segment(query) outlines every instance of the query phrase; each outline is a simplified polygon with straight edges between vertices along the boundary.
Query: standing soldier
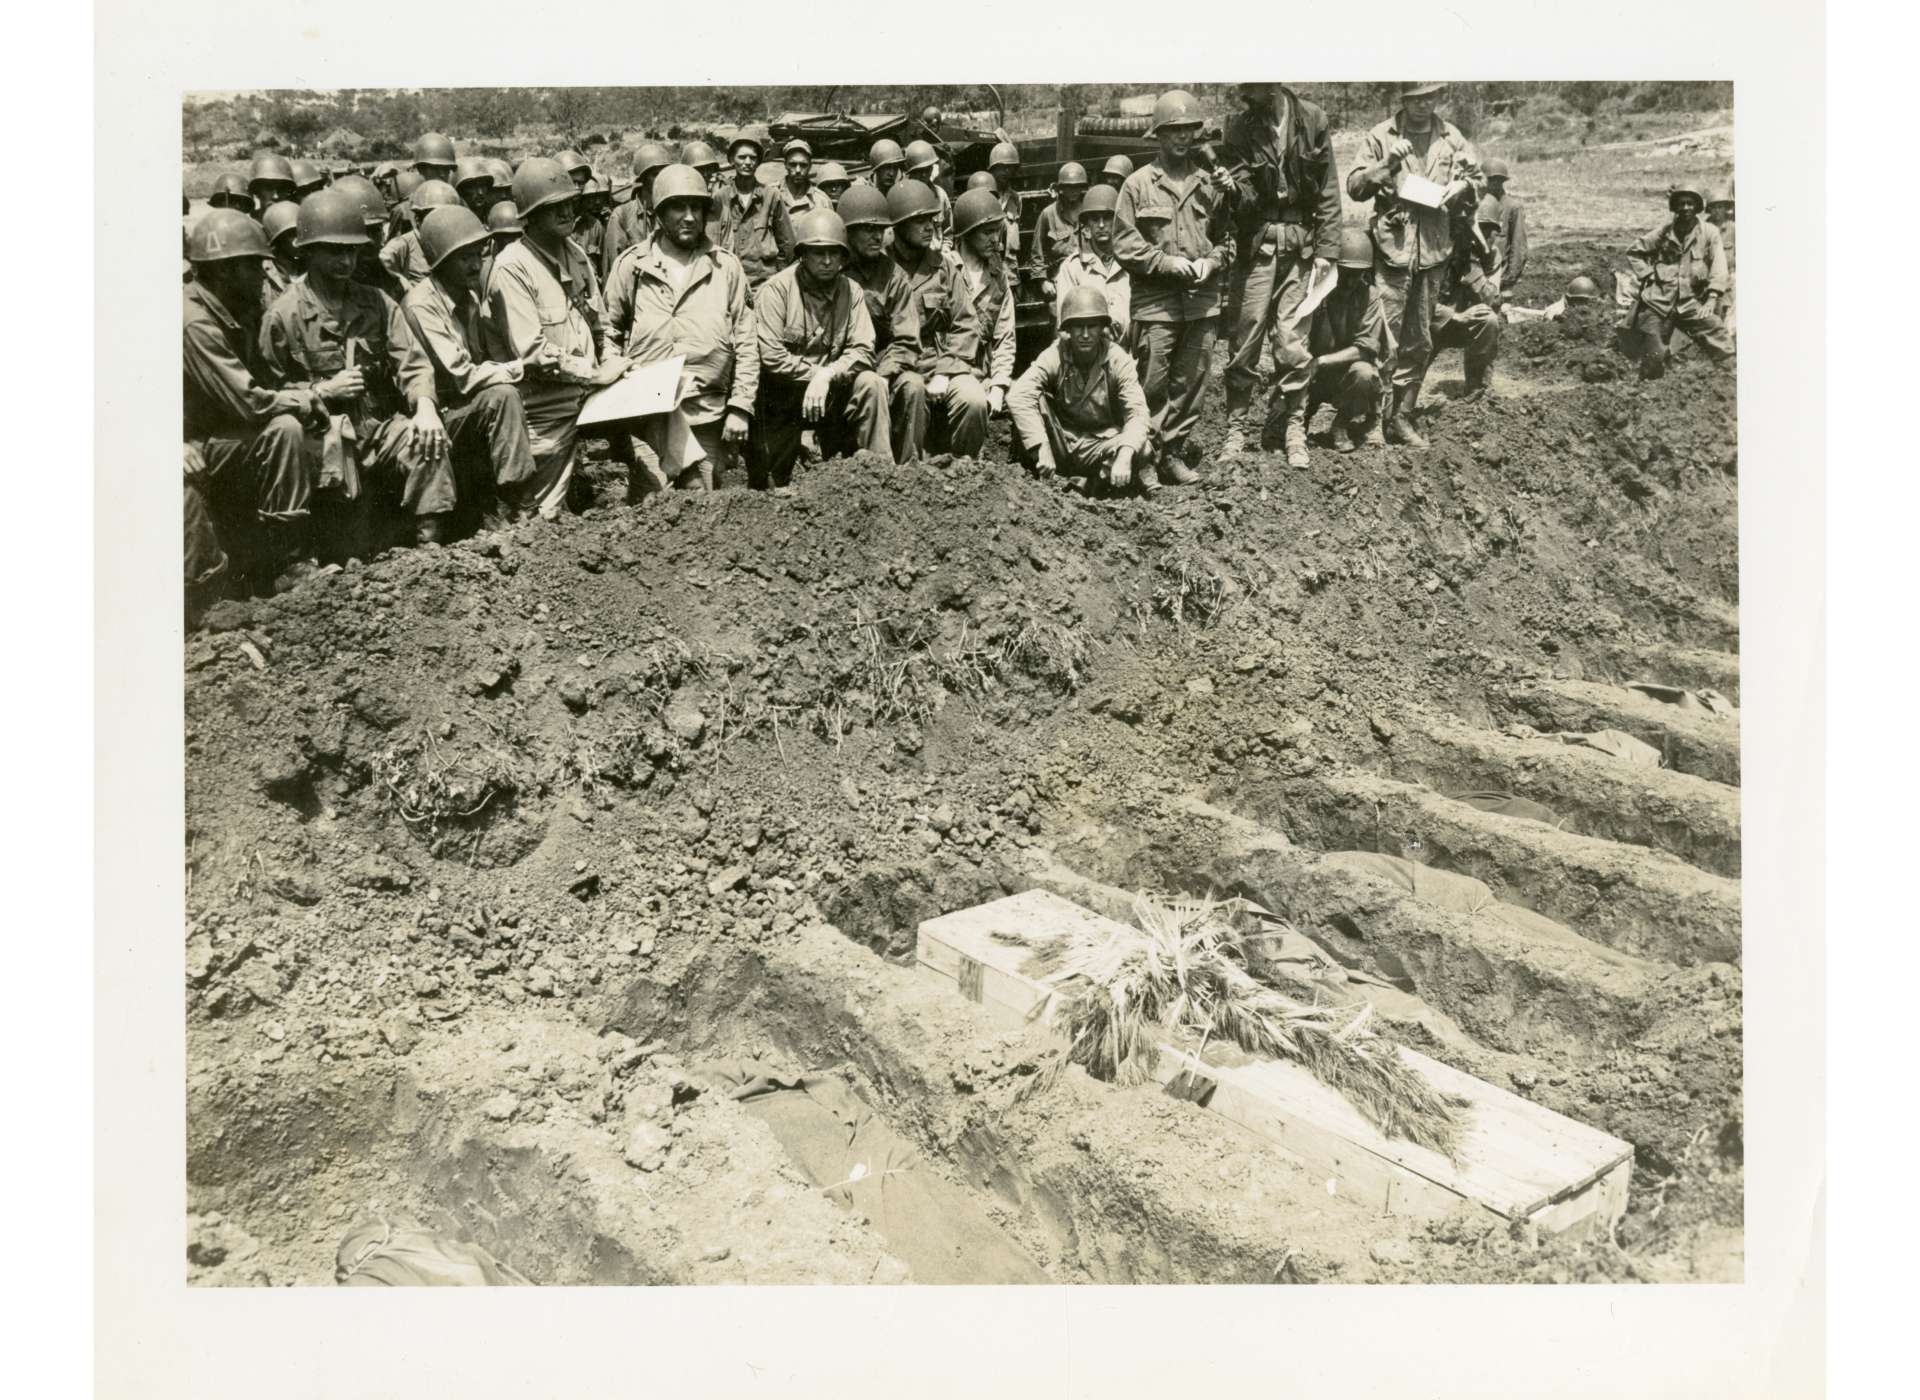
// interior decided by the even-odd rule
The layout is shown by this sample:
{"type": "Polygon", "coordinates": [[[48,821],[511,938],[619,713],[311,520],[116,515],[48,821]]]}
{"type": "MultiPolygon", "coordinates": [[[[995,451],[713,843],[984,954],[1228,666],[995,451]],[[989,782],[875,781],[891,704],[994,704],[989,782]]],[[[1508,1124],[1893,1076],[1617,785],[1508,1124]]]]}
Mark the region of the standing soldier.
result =
{"type": "Polygon", "coordinates": [[[412,227],[390,240],[379,252],[380,263],[401,283],[403,294],[428,275],[428,264],[417,233],[418,221],[432,208],[457,206],[462,202],[453,187],[438,180],[423,182],[408,196],[412,227]]]}
{"type": "Polygon", "coordinates": [[[444,134],[428,131],[415,142],[412,168],[424,181],[436,180],[450,184],[457,165],[457,155],[453,142],[444,134]]]}
{"type": "Polygon", "coordinates": [[[719,183],[721,164],[719,155],[710,144],[702,140],[694,140],[685,144],[680,153],[679,162],[696,170],[712,189],[719,183]]]}
{"type": "Polygon", "coordinates": [[[295,201],[296,181],[291,163],[285,158],[273,153],[263,153],[253,158],[247,188],[254,202],[256,219],[262,217],[266,209],[275,203],[295,201]]]}
{"type": "Polygon", "coordinates": [[[304,389],[276,389],[266,382],[260,355],[261,279],[270,251],[260,226],[238,210],[214,209],[203,214],[188,235],[187,252],[195,278],[183,288],[184,435],[189,469],[186,477],[187,579],[204,595],[218,584],[233,552],[241,583],[267,592],[278,566],[302,556],[312,486],[304,449],[304,424],[316,418],[316,396],[304,389]],[[214,521],[230,522],[230,528],[216,537],[214,521]]]}
{"type": "Polygon", "coordinates": [[[820,193],[825,195],[830,203],[835,206],[852,182],[845,168],[838,161],[828,161],[822,163],[814,173],[814,188],[820,193]]]}
{"type": "Polygon", "coordinates": [[[1199,479],[1192,463],[1199,453],[1190,436],[1198,421],[1220,317],[1226,268],[1234,256],[1226,178],[1204,172],[1193,157],[1204,121],[1193,95],[1175,88],[1156,102],[1151,132],[1160,147],[1155,159],[1125,180],[1116,203],[1115,253],[1130,275],[1135,360],[1153,419],[1151,446],[1163,483],[1184,485],[1199,479]]]}
{"type": "Polygon", "coordinates": [[[995,417],[1003,412],[1007,393],[1012,388],[1016,348],[1017,309],[1012,266],[1005,257],[1003,213],[996,194],[989,189],[966,192],[954,205],[955,237],[979,329],[979,346],[974,365],[976,377],[986,385],[987,413],[995,417]]]}
{"type": "Polygon", "coordinates": [[[453,185],[462,203],[483,223],[493,204],[506,195],[498,189],[489,163],[483,158],[471,156],[458,158],[453,185]]]}
{"type": "Polygon", "coordinates": [[[1239,194],[1234,214],[1237,255],[1232,271],[1226,318],[1231,335],[1226,378],[1228,431],[1222,453],[1233,458],[1245,453],[1262,348],[1270,336],[1279,380],[1265,416],[1284,413],[1286,450],[1290,466],[1308,466],[1305,404],[1312,371],[1308,325],[1296,315],[1311,286],[1332,279],[1340,246],[1342,205],[1337,165],[1324,112],[1280,83],[1240,84],[1244,110],[1229,121],[1224,140],[1227,170],[1239,194]]]}
{"type": "Polygon", "coordinates": [[[1706,208],[1706,218],[1720,233],[1729,273],[1728,290],[1719,316],[1730,335],[1736,333],[1737,273],[1735,246],[1735,192],[1731,176],[1727,182],[1710,193],[1706,208]]]}
{"type": "Polygon", "coordinates": [[[862,450],[890,458],[887,389],[874,370],[874,334],[864,295],[843,273],[849,250],[845,227],[835,212],[807,214],[795,230],[799,260],[773,276],[760,288],[755,305],[760,377],[757,409],[759,465],[756,484],[787,485],[799,450],[802,430],[812,427],[824,456],[862,450]]]}
{"type": "Polygon", "coordinates": [[[894,460],[913,462],[928,448],[976,456],[987,437],[988,396],[975,374],[981,343],[972,287],[960,257],[936,246],[933,226],[939,210],[930,187],[917,179],[899,182],[887,199],[893,226],[892,259],[907,278],[918,335],[917,356],[893,379],[891,420],[894,460]]]}
{"type": "Polygon", "coordinates": [[[329,182],[327,174],[319,165],[304,159],[294,159],[289,164],[294,185],[293,201],[296,205],[300,200],[326,186],[329,182]]]}
{"type": "Polygon", "coordinates": [[[952,220],[952,200],[938,180],[940,164],[938,152],[932,144],[924,140],[915,140],[908,144],[903,154],[906,177],[919,182],[934,192],[938,206],[934,226],[936,246],[944,246],[951,232],[952,220]]]}
{"type": "Polygon", "coordinates": [[[1482,164],[1489,197],[1497,202],[1499,227],[1496,241],[1500,255],[1502,291],[1509,294],[1522,277],[1527,259],[1527,237],[1524,205],[1518,196],[1508,193],[1509,167],[1505,160],[1490,156],[1482,164]]]}
{"type": "Polygon", "coordinates": [[[1137,463],[1146,446],[1150,420],[1146,400],[1130,356],[1110,339],[1111,311],[1097,287],[1081,286],[1067,292],[1061,307],[1059,337],[1029,365],[1007,398],[1017,453],[1043,475],[1065,474],[1090,493],[1103,485],[1118,493],[1136,480],[1145,493],[1157,488],[1152,470],[1137,463]]]}
{"type": "Polygon", "coordinates": [[[632,197],[615,211],[609,222],[603,243],[600,271],[603,278],[610,278],[614,263],[627,247],[650,242],[654,231],[652,185],[658,172],[674,162],[672,153],[658,143],[646,142],[637,149],[634,156],[632,197]]]}
{"type": "Polygon", "coordinates": [[[399,172],[394,181],[394,188],[397,198],[389,201],[388,231],[391,236],[396,237],[412,228],[412,223],[410,207],[413,194],[427,182],[414,170],[408,169],[399,172]]]}
{"type": "Polygon", "coordinates": [[[1629,266],[1640,287],[1626,329],[1642,343],[1642,375],[1655,379],[1665,372],[1672,334],[1685,333],[1719,365],[1726,365],[1734,355],[1734,342],[1719,317],[1731,282],[1719,229],[1700,218],[1705,202],[1700,188],[1690,184],[1677,184],[1669,190],[1668,205],[1672,218],[1638,240],[1628,254],[1629,266]]]}
{"type": "Polygon", "coordinates": [[[1005,256],[1017,267],[1022,263],[1022,203],[1018,187],[1022,163],[1021,155],[1016,143],[1002,140],[991,149],[988,168],[1001,201],[1006,222],[1005,256]]]}
{"type": "Polygon", "coordinates": [[[681,403],[670,413],[647,417],[638,432],[659,464],[655,485],[700,483],[708,491],[716,487],[716,466],[745,452],[758,391],[759,350],[745,272],[735,256],[713,245],[707,233],[712,195],[704,180],[690,167],[668,166],[652,185],[659,231],[649,244],[621,260],[607,292],[609,339],[631,362],[646,363],[684,356],[681,403]]]}
{"type": "Polygon", "coordinates": [[[1111,187],[1117,194],[1127,178],[1133,174],[1135,169],[1133,161],[1125,155],[1113,155],[1104,163],[1098,183],[1111,187]]]}
{"type": "MultiPolygon", "coordinates": [[[[490,254],[486,227],[467,209],[431,209],[423,218],[420,231],[431,274],[408,292],[401,308],[411,336],[414,359],[408,378],[443,425],[458,505],[469,505],[515,491],[535,470],[523,404],[516,388],[524,373],[519,361],[497,362],[486,359],[481,322],[482,267],[490,254]]],[[[443,542],[446,514],[420,516],[419,537],[423,543],[443,542]]]]}
{"type": "Polygon", "coordinates": [[[810,145],[804,139],[796,137],[788,140],[782,147],[782,158],[786,173],[779,189],[790,222],[817,210],[832,211],[832,200],[812,186],[812,155],[810,145]]]}
{"type": "Polygon", "coordinates": [[[1438,289],[1453,254],[1452,211],[1464,201],[1477,198],[1478,158],[1463,134],[1435,114],[1436,99],[1446,86],[1437,82],[1403,83],[1398,113],[1371,129],[1364,141],[1358,163],[1346,179],[1347,193],[1357,201],[1373,200],[1375,212],[1371,228],[1378,253],[1376,278],[1396,344],[1391,415],[1386,430],[1387,440],[1423,450],[1427,445],[1413,417],[1432,353],[1432,328],[1438,289]],[[1438,205],[1400,198],[1398,192],[1409,179],[1418,177],[1439,190],[1438,205]]]}
{"type": "Polygon", "coordinates": [[[483,326],[490,360],[521,360],[526,371],[519,386],[536,466],[533,477],[503,501],[510,512],[527,506],[549,521],[557,521],[566,501],[574,470],[580,408],[588,390],[613,383],[627,371],[627,361],[616,356],[604,358],[604,312],[595,275],[583,252],[569,237],[577,218],[577,191],[565,169],[552,159],[534,157],[522,163],[514,178],[513,194],[525,235],[499,252],[490,273],[483,326]]]}
{"type": "Polygon", "coordinates": [[[772,187],[759,183],[756,172],[763,148],[750,136],[736,137],[728,149],[733,160],[733,178],[716,191],[713,241],[734,255],[740,262],[748,278],[750,292],[756,292],[771,277],[794,260],[793,230],[784,201],[772,187]]]}
{"type": "Polygon", "coordinates": [[[352,196],[324,190],[301,205],[296,237],[306,271],[266,312],[260,333],[263,369],[275,387],[308,390],[326,407],[327,423],[319,445],[320,467],[316,488],[330,494],[346,515],[345,539],[335,542],[345,557],[362,557],[373,542],[370,530],[376,494],[395,496],[414,519],[420,539],[439,539],[444,516],[455,504],[454,480],[446,456],[446,435],[432,402],[431,375],[422,363],[412,362],[412,338],[396,304],[382,292],[352,280],[359,248],[367,243],[363,210],[352,196]]]}
{"type": "Polygon", "coordinates": [[[261,224],[272,254],[264,268],[262,307],[263,311],[301,274],[294,239],[298,217],[297,207],[292,202],[280,201],[268,207],[261,224]]]}
{"type": "Polygon", "coordinates": [[[561,151],[555,158],[573,183],[577,195],[584,195],[587,185],[593,174],[592,164],[579,152],[570,147],[561,151]]]}
{"type": "Polygon", "coordinates": [[[870,171],[869,178],[882,195],[888,195],[905,170],[905,155],[898,143],[883,137],[871,144],[868,154],[870,171]]]}
{"type": "Polygon", "coordinates": [[[1057,317],[1064,312],[1065,298],[1077,287],[1091,286],[1100,290],[1111,319],[1111,344],[1123,348],[1128,345],[1131,331],[1130,284],[1127,271],[1114,254],[1114,214],[1117,204],[1117,191],[1104,184],[1090,188],[1079,210],[1080,241],[1062,264],[1056,277],[1057,317]]]}
{"type": "Polygon", "coordinates": [[[1392,344],[1380,295],[1374,284],[1374,252],[1371,238],[1364,230],[1350,229],[1341,232],[1336,287],[1313,313],[1310,336],[1312,380],[1308,393],[1307,418],[1320,403],[1331,402],[1336,410],[1334,437],[1337,452],[1352,453],[1358,444],[1384,446],[1381,409],[1385,385],[1383,374],[1392,359],[1392,344]]]}
{"type": "Polygon", "coordinates": [[[1028,274],[1040,281],[1043,295],[1051,301],[1055,293],[1055,276],[1061,264],[1072,250],[1077,240],[1079,210],[1089,187],[1087,172],[1079,162],[1069,161],[1060,166],[1054,185],[1055,199],[1044,208],[1036,221],[1028,263],[1028,274]]]}
{"type": "Polygon", "coordinates": [[[609,183],[596,176],[589,178],[580,195],[579,223],[574,239],[587,255],[591,264],[597,269],[603,264],[603,252],[607,223],[612,210],[612,197],[609,183]]]}
{"type": "MultiPolygon", "coordinates": [[[[510,198],[498,202],[489,210],[486,222],[490,237],[492,254],[496,256],[503,249],[523,236],[524,230],[517,207],[510,198]]],[[[486,284],[483,279],[482,286],[483,294],[486,284]]]]}
{"type": "Polygon", "coordinates": [[[845,275],[864,293],[875,336],[875,372],[888,384],[891,406],[895,384],[903,372],[913,373],[919,354],[919,328],[909,279],[887,251],[892,221],[889,200],[870,184],[853,185],[840,200],[836,211],[848,233],[850,256],[845,275]]]}

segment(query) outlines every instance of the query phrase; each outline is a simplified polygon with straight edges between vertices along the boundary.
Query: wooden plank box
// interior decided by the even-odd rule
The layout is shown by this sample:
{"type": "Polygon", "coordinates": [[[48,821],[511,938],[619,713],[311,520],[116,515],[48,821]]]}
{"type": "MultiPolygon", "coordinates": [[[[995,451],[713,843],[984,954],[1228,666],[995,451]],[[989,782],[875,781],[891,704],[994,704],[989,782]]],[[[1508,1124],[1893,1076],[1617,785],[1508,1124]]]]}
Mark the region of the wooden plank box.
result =
{"type": "MultiPolygon", "coordinates": [[[[1404,1062],[1440,1090],[1465,1101],[1463,1134],[1457,1160],[1382,1133],[1345,1098],[1296,1064],[1247,1056],[1229,1047],[1202,1059],[1172,1044],[1163,1044],[1156,1077],[1178,1096],[1195,1101],[1265,1138],[1297,1160],[1332,1193],[1357,1198],[1386,1213],[1431,1218],[1470,1200],[1510,1221],[1532,1221],[1544,1233],[1608,1231],[1625,1211],[1633,1146],[1404,1047],[1398,1051],[1404,1062]]],[[[1061,999],[1056,991],[1023,972],[1028,960],[1049,943],[1079,928],[1103,937],[1124,927],[1047,891],[1033,890],[923,922],[918,929],[917,960],[922,973],[954,986],[1007,1028],[1050,1024],[1061,999]]]]}

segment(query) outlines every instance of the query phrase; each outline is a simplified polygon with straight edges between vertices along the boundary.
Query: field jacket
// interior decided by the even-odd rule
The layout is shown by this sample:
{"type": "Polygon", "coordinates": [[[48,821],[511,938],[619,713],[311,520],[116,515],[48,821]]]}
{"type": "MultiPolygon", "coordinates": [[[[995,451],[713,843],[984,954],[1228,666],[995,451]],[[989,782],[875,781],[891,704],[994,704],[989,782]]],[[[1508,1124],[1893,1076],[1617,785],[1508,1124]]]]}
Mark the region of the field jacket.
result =
{"type": "Polygon", "coordinates": [[[1237,247],[1242,260],[1255,259],[1270,242],[1282,254],[1337,259],[1342,215],[1341,185],[1324,110],[1281,87],[1272,113],[1243,111],[1228,121],[1223,138],[1223,161],[1239,188],[1234,213],[1237,247]],[[1284,233],[1282,225],[1298,231],[1284,233]]]}
{"type": "Polygon", "coordinates": [[[1114,250],[1131,281],[1131,318],[1136,322],[1185,322],[1219,315],[1229,279],[1225,269],[1234,252],[1230,201],[1217,190],[1206,172],[1195,165],[1184,180],[1173,178],[1156,159],[1126,178],[1118,195],[1115,217],[1114,250]],[[1197,284],[1180,274],[1169,260],[1176,258],[1192,263],[1206,257],[1214,263],[1206,282],[1197,284]]]}
{"type": "Polygon", "coordinates": [[[693,426],[713,422],[731,409],[752,416],[759,382],[759,347],[745,271],[734,255],[707,245],[698,254],[676,290],[665,256],[651,242],[636,256],[624,257],[606,294],[611,338],[631,360],[645,364],[684,355],[682,412],[693,426]]]}
{"type": "MultiPolygon", "coordinates": [[[[1390,168],[1386,152],[1404,133],[1418,145],[1417,139],[1402,130],[1400,113],[1394,117],[1371,128],[1364,140],[1357,164],[1347,177],[1347,193],[1357,201],[1374,200],[1373,233],[1382,258],[1397,270],[1412,265],[1424,270],[1447,263],[1453,251],[1453,224],[1451,207],[1432,209],[1395,198],[1397,176],[1390,168]]],[[[1467,181],[1471,192],[1459,202],[1477,201],[1484,183],[1477,156],[1468,140],[1454,127],[1435,116],[1428,130],[1426,151],[1411,156],[1399,172],[1420,174],[1443,188],[1458,180],[1467,181]]]]}

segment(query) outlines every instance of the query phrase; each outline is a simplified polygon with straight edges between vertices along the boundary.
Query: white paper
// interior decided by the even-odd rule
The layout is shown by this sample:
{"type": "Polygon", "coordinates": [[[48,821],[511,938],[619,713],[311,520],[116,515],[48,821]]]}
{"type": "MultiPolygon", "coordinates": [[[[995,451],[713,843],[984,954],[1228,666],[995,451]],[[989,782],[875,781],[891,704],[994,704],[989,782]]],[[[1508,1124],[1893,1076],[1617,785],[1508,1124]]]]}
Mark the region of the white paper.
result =
{"type": "Polygon", "coordinates": [[[585,400],[577,421],[581,426],[644,417],[673,410],[680,402],[684,356],[635,367],[613,384],[596,391],[585,400]]]}
{"type": "Polygon", "coordinates": [[[1337,281],[1338,273],[1336,267],[1329,267],[1324,273],[1312,272],[1306,294],[1288,325],[1296,325],[1311,316],[1320,303],[1328,296],[1337,281]]]}
{"type": "Polygon", "coordinates": [[[1419,174],[1408,172],[1401,175],[1397,190],[1398,197],[1408,202],[1430,208],[1440,208],[1445,201],[1445,188],[1419,174]]]}

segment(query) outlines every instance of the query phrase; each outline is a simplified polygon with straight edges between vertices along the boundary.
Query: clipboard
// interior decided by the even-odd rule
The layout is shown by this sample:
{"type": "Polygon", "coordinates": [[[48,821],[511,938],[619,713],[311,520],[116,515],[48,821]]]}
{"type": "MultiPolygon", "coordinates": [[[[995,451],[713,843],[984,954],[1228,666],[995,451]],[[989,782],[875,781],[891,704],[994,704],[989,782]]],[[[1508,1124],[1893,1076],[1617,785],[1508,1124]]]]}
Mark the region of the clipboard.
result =
{"type": "Polygon", "coordinates": [[[685,356],[676,357],[635,367],[618,381],[594,392],[584,401],[577,422],[581,426],[646,417],[668,412],[677,407],[682,396],[685,356]]]}
{"type": "Polygon", "coordinates": [[[1445,202],[1446,188],[1422,175],[1410,171],[1401,173],[1396,190],[1397,196],[1406,202],[1432,209],[1439,209],[1445,202]]]}

